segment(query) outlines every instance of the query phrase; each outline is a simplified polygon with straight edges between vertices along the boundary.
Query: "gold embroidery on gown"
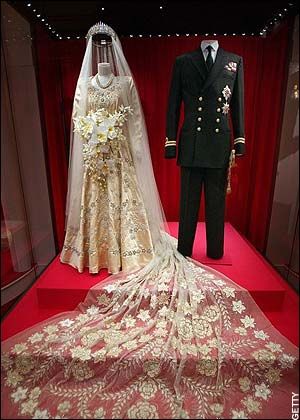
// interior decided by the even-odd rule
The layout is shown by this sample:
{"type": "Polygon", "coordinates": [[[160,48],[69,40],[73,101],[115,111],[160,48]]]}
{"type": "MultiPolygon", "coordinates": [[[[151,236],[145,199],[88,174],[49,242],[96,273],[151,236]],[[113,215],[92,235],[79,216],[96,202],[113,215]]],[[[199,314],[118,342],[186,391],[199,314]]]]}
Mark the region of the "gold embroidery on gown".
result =
{"type": "MultiPolygon", "coordinates": [[[[74,231],[71,227],[67,228],[64,245],[60,258],[63,263],[68,263],[82,272],[86,266],[91,273],[96,273],[102,268],[107,267],[110,273],[116,273],[121,270],[128,271],[145,265],[153,257],[153,248],[145,209],[138,185],[129,145],[126,123],[117,132],[118,136],[109,143],[100,143],[99,152],[92,162],[85,166],[81,202],[80,226],[78,231],[74,231]]],[[[111,85],[104,89],[94,86],[90,77],[88,84],[88,107],[87,112],[99,112],[105,114],[102,119],[104,124],[114,114],[120,114],[125,109],[122,105],[122,94],[124,89],[130,90],[130,81],[128,77],[115,77],[111,85]]],[[[85,165],[89,157],[89,144],[83,140],[83,153],[85,165]]],[[[114,126],[110,129],[113,133],[114,126]]],[[[127,118],[133,117],[129,114],[127,118]]]]}

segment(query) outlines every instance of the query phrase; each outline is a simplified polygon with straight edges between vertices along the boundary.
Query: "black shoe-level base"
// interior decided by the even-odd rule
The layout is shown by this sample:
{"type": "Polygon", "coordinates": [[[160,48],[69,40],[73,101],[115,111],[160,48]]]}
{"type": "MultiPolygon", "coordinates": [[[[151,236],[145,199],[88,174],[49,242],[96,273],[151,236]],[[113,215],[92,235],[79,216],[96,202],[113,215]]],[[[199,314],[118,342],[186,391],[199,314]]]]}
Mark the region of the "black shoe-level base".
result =
{"type": "Polygon", "coordinates": [[[178,241],[178,251],[185,256],[192,256],[193,246],[197,225],[202,187],[204,184],[205,208],[206,237],[207,247],[207,257],[214,259],[218,259],[222,258],[224,251],[224,229],[225,205],[227,178],[227,168],[195,168],[181,167],[180,215],[178,241]]]}

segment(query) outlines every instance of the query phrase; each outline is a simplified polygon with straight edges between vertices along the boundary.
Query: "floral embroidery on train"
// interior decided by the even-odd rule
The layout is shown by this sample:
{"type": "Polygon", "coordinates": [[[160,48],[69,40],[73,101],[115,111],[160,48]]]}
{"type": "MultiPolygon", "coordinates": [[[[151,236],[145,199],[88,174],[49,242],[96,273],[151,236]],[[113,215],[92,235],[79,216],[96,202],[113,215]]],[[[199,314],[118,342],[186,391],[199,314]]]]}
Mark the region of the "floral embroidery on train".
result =
{"type": "Polygon", "coordinates": [[[151,418],[252,418],[258,415],[273,395],[273,389],[281,380],[288,370],[294,368],[297,359],[272,339],[273,331],[264,331],[247,306],[244,292],[216,274],[187,262],[184,277],[174,277],[174,271],[167,269],[162,273],[148,267],[143,276],[139,273],[127,275],[123,280],[105,284],[93,294],[92,300],[83,305],[80,313],[35,331],[26,341],[15,344],[2,358],[6,386],[12,389],[10,400],[19,407],[19,413],[37,418],[82,418],[151,418]],[[59,403],[48,408],[46,399],[41,400],[44,380],[48,381],[46,393],[59,403]],[[224,398],[225,390],[233,390],[241,396],[234,403],[224,398]],[[173,383],[178,374],[178,361],[181,365],[178,394],[174,393],[173,383]],[[59,370],[62,380],[51,381],[52,375],[59,370]],[[184,398],[191,399],[190,405],[182,405],[184,398]],[[118,386],[114,389],[114,378],[118,378],[118,386]]]}

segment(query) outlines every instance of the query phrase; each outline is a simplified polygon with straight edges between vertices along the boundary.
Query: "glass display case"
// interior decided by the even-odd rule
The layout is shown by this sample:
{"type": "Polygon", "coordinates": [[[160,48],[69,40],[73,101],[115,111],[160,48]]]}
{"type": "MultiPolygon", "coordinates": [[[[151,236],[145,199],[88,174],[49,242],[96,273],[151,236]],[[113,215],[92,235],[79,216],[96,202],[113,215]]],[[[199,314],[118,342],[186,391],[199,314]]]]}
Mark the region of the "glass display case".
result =
{"type": "Polygon", "coordinates": [[[26,290],[55,256],[56,252],[54,233],[52,222],[47,172],[36,75],[36,69],[32,45],[32,41],[30,24],[10,6],[6,2],[1,2],[2,16],[1,75],[2,92],[1,99],[1,252],[1,300],[2,312],[21,294],[26,290]]]}

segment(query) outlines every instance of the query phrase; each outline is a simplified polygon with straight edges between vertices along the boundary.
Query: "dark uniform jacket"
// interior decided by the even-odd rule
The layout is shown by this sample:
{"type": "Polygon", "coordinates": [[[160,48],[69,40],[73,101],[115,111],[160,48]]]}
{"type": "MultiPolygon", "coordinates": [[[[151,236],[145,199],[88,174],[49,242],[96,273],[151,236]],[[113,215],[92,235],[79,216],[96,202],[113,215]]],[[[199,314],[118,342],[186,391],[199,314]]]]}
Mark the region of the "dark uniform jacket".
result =
{"type": "Polygon", "coordinates": [[[180,166],[195,167],[220,168],[228,165],[231,148],[231,135],[229,123],[229,115],[231,115],[234,138],[234,147],[236,155],[241,155],[245,154],[244,117],[244,98],[243,65],[242,57],[223,50],[219,46],[214,64],[210,72],[208,72],[201,48],[177,57],[174,65],[169,97],[166,129],[165,158],[172,158],[176,156],[176,141],[182,100],[184,104],[184,121],[180,130],[178,147],[177,162],[180,166]]]}

